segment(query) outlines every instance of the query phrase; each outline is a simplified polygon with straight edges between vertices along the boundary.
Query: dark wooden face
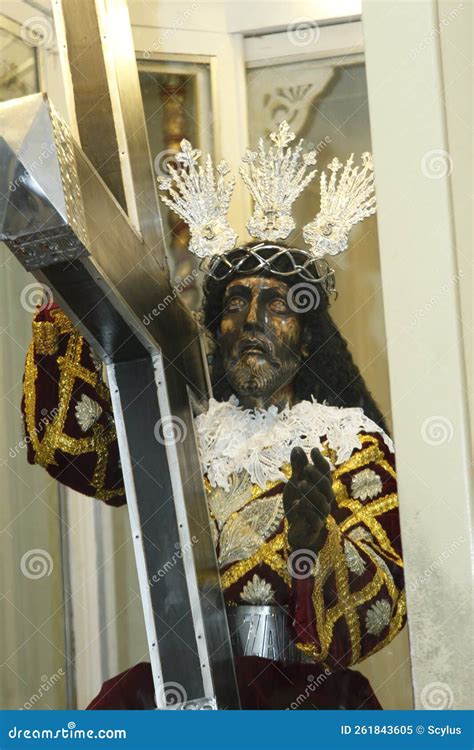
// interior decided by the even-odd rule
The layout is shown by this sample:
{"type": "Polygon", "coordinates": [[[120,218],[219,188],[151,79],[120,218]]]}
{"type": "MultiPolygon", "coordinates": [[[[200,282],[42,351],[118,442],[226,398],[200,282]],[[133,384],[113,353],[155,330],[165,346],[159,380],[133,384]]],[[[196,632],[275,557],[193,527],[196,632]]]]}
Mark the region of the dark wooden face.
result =
{"type": "Polygon", "coordinates": [[[302,329],[301,315],[291,309],[288,304],[289,287],[283,280],[253,276],[232,280],[227,287],[224,297],[223,312],[220,328],[220,341],[226,375],[238,396],[246,395],[266,398],[293,379],[301,363],[302,329]]]}

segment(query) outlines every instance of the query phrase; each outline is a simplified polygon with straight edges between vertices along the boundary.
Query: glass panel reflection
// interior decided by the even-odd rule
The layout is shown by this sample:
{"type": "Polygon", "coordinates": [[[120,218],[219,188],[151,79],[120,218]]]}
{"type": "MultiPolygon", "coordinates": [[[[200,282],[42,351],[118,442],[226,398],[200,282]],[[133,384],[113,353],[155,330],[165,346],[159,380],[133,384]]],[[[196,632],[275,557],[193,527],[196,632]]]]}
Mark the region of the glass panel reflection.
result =
{"type": "MultiPolygon", "coordinates": [[[[174,156],[180,148],[180,143],[183,137],[205,153],[213,153],[213,136],[210,68],[209,64],[180,61],[139,61],[139,73],[151,152],[155,170],[158,177],[168,175],[167,164],[175,164],[174,156]]],[[[184,302],[192,309],[197,309],[200,299],[199,286],[196,282],[197,260],[188,253],[189,232],[186,224],[162,204],[161,210],[167,242],[173,283],[181,293],[184,302]]]]}
{"type": "MultiPolygon", "coordinates": [[[[359,56],[320,60],[308,60],[250,68],[247,72],[247,93],[250,129],[249,138],[251,147],[255,148],[258,138],[262,135],[266,137],[286,118],[298,138],[304,138],[307,149],[317,149],[319,174],[336,155],[343,163],[353,152],[357,164],[362,153],[371,150],[365,67],[359,56]]],[[[344,337],[368,387],[383,414],[389,431],[391,427],[390,395],[376,219],[372,217],[352,229],[349,252],[329,260],[336,271],[336,284],[339,296],[331,301],[331,316],[344,337]]],[[[413,708],[407,627],[378,653],[355,667],[368,677],[375,692],[384,709],[413,708]]],[[[293,213],[297,228],[287,241],[291,246],[306,247],[302,234],[302,227],[313,219],[319,209],[319,180],[318,176],[295,202],[293,213]]]]}

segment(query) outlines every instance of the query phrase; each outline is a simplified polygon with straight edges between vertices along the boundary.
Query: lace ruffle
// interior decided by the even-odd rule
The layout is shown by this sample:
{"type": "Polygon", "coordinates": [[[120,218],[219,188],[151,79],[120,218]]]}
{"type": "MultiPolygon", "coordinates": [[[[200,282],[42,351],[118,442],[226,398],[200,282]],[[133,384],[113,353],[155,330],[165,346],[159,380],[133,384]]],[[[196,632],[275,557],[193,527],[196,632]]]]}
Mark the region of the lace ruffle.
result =
{"type": "Polygon", "coordinates": [[[301,446],[308,454],[313,447],[321,449],[323,440],[327,440],[329,446],[335,453],[335,465],[343,464],[361,445],[359,432],[380,433],[390,452],[394,450],[392,441],[381,428],[365,415],[361,408],[341,408],[319,403],[315,400],[305,401],[279,411],[275,405],[266,410],[251,410],[240,407],[236,397],[232,396],[229,401],[221,402],[211,399],[206,413],[197,417],[195,421],[202,467],[212,485],[229,490],[231,475],[246,470],[252,482],[265,490],[267,483],[286,479],[280,468],[289,462],[292,447],[301,446]]]}

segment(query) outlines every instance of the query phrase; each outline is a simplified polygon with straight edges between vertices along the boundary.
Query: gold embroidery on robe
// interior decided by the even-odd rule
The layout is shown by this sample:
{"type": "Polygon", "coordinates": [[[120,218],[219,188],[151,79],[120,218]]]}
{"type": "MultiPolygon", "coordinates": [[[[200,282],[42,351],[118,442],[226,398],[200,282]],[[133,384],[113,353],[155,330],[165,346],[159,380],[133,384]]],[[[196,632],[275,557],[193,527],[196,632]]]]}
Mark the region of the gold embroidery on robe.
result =
{"type": "Polygon", "coordinates": [[[92,434],[81,438],[76,438],[66,434],[64,428],[71,401],[76,378],[83,380],[102,394],[109,396],[107,387],[94,372],[81,365],[81,355],[85,340],[74,328],[71,322],[61,310],[53,310],[51,314],[54,322],[44,321],[34,322],[34,336],[27,353],[23,386],[25,423],[26,432],[34,453],[34,462],[44,467],[57,465],[55,458],[56,449],[77,456],[87,453],[96,454],[96,463],[90,483],[94,490],[95,497],[102,500],[108,500],[119,495],[124,495],[124,488],[108,490],[105,485],[109,452],[109,446],[116,441],[115,427],[112,422],[106,426],[97,424],[92,427],[92,434]],[[57,350],[57,340],[52,332],[51,326],[55,327],[57,332],[70,334],[64,356],[57,357],[57,361],[60,372],[58,386],[58,404],[45,419],[45,423],[40,431],[36,424],[36,382],[38,375],[38,368],[35,362],[35,354],[54,354],[57,350]]]}
{"type": "MultiPolygon", "coordinates": [[[[343,464],[336,467],[332,474],[333,488],[338,508],[347,510],[349,514],[338,523],[331,514],[326,523],[327,537],[318,557],[319,564],[313,573],[314,583],[312,601],[314,612],[314,625],[319,643],[296,643],[301,650],[318,662],[326,662],[330,654],[336,625],[341,619],[345,622],[348,638],[349,663],[354,664],[380,649],[394,637],[403,625],[406,609],[404,592],[398,590],[388,563],[402,568],[402,560],[390,540],[383,524],[383,515],[397,507],[397,495],[392,491],[370,498],[356,499],[349,495],[354,474],[370,464],[373,473],[386,472],[391,479],[396,477],[393,467],[386,459],[376,435],[361,435],[361,448],[343,464]],[[388,631],[380,641],[363,652],[362,639],[364,634],[375,637],[375,619],[381,634],[388,626],[388,631]],[[331,575],[335,589],[333,602],[325,600],[325,587],[331,575]],[[371,566],[371,577],[361,588],[357,581],[358,576],[366,574],[367,565],[371,566]],[[379,616],[382,609],[385,618],[389,607],[391,613],[386,627],[379,616]],[[366,604],[370,613],[362,615],[358,609],[366,604]],[[343,481],[345,476],[349,476],[349,482],[343,481]]],[[[287,565],[290,550],[287,536],[288,524],[284,519],[284,530],[256,547],[256,540],[244,523],[235,522],[231,548],[241,559],[234,561],[221,575],[221,584],[224,591],[238,582],[260,564],[265,564],[290,587],[293,583],[287,565]]],[[[224,495],[219,495],[219,508],[216,515],[228,522],[236,519],[243,510],[250,520],[252,509],[258,510],[255,500],[265,493],[262,489],[240,480],[231,492],[242,491],[238,498],[234,493],[226,514],[224,495]]],[[[270,496],[265,499],[276,504],[278,496],[270,496]]],[[[289,477],[291,470],[288,464],[284,469],[285,476],[289,477]]],[[[383,493],[384,489],[382,480],[377,485],[383,493]]]]}

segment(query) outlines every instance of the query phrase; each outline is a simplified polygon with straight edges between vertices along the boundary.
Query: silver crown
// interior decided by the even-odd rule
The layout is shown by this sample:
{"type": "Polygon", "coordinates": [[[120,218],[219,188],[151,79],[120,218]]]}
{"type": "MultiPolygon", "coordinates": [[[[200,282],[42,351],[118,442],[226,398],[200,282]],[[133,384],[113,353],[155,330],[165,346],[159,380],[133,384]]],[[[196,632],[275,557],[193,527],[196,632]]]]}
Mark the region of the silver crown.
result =
{"type": "Polygon", "coordinates": [[[235,182],[235,178],[225,179],[230,170],[227,163],[223,160],[214,168],[210,155],[208,155],[205,167],[197,166],[201,151],[193,148],[185,138],[180,144],[182,150],[175,155],[176,162],[182,165],[179,170],[168,163],[169,177],[158,177],[159,188],[168,192],[171,198],[160,196],[163,202],[167,205],[189,225],[191,236],[189,250],[201,258],[223,254],[235,246],[237,236],[228,223],[227,214],[235,182]]]}
{"type": "MultiPolygon", "coordinates": [[[[227,214],[235,182],[233,178],[225,179],[230,170],[226,162],[222,160],[215,169],[211,157],[207,157],[204,167],[197,164],[202,153],[184,139],[175,158],[178,166],[168,165],[169,176],[158,179],[160,190],[168,192],[168,196],[161,195],[162,200],[189,225],[191,234],[189,250],[204,260],[204,269],[208,274],[220,259],[224,259],[236,247],[237,236],[228,223],[227,214]]],[[[240,169],[240,173],[254,200],[254,210],[246,226],[252,237],[270,243],[286,239],[295,226],[291,213],[292,204],[316,174],[317,169],[310,169],[316,162],[316,151],[303,152],[303,140],[292,147],[295,135],[284,120],[276,131],[270,134],[271,145],[267,150],[261,138],[255,152],[247,150],[240,169]]],[[[352,154],[344,166],[336,157],[328,166],[330,177],[323,171],[320,181],[320,210],[315,219],[304,227],[303,236],[310,249],[298,251],[306,256],[303,263],[304,269],[308,270],[312,262],[319,262],[325,256],[331,256],[344,252],[348,245],[348,237],[352,226],[376,212],[376,205],[372,156],[366,152],[361,156],[362,166],[353,166],[354,158],[352,154]]],[[[327,275],[333,288],[333,271],[327,266],[327,275]]],[[[291,253],[295,251],[282,248],[282,252],[291,253]]]]}
{"type": "Polygon", "coordinates": [[[316,164],[316,150],[303,154],[303,139],[293,148],[289,145],[295,138],[295,134],[291,132],[288,123],[285,121],[280,124],[278,131],[270,134],[270,138],[274,145],[266,150],[261,137],[256,152],[248,150],[242,160],[243,163],[239,171],[254,201],[254,211],[246,226],[251,236],[257,239],[274,241],[286,239],[296,225],[291,215],[292,205],[298,196],[314,177],[317,170],[308,171],[308,167],[316,164]]]}
{"type": "Polygon", "coordinates": [[[348,246],[348,238],[352,226],[376,212],[376,205],[372,156],[366,152],[361,155],[362,167],[353,167],[354,154],[348,159],[338,181],[337,174],[343,166],[336,157],[327,167],[331,174],[329,181],[325,172],[322,173],[320,181],[320,210],[315,219],[304,227],[303,234],[304,240],[310,247],[311,254],[316,258],[321,258],[327,255],[336,255],[345,251],[348,246]]]}

